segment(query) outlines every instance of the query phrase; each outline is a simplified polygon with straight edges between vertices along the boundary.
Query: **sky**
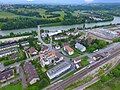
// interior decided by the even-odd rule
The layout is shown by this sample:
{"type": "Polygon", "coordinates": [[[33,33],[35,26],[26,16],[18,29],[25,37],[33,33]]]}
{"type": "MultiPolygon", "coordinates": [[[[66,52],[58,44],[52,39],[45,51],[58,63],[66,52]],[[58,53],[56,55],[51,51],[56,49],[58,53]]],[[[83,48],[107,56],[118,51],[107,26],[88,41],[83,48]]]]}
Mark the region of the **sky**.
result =
{"type": "Polygon", "coordinates": [[[98,2],[105,3],[115,3],[120,2],[120,0],[0,0],[0,3],[19,3],[17,4],[22,3],[34,3],[38,4],[36,3],[41,4],[56,4],[54,3],[59,4],[77,4],[90,3],[100,3],[98,2]]]}

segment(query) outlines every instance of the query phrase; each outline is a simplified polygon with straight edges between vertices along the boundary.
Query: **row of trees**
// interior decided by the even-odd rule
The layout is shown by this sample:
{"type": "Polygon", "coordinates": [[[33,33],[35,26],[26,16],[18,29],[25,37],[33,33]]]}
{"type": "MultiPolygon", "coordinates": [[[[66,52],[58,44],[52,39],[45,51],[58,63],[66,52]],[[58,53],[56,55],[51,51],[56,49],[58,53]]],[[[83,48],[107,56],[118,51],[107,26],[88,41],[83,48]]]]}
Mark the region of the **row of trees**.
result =
{"type": "Polygon", "coordinates": [[[62,21],[58,18],[57,18],[53,20],[40,19],[28,18],[21,18],[23,17],[19,18],[11,19],[9,21],[5,23],[1,26],[1,30],[5,30],[18,29],[22,28],[21,29],[23,28],[27,28],[36,27],[38,25],[43,24],[56,23],[60,22],[62,21]]]}

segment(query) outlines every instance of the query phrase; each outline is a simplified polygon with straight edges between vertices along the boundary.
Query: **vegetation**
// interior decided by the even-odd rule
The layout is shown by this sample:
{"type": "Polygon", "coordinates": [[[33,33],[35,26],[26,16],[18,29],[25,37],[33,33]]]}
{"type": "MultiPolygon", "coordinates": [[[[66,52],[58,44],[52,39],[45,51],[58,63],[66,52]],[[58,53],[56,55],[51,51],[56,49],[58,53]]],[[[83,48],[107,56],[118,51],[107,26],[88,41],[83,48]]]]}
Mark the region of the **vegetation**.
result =
{"type": "Polygon", "coordinates": [[[101,76],[100,82],[99,80],[97,83],[96,83],[87,88],[86,90],[92,89],[93,90],[97,90],[95,89],[100,90],[119,90],[120,86],[120,63],[116,68],[112,70],[109,74],[101,76]]]}
{"type": "Polygon", "coordinates": [[[0,5],[1,10],[0,11],[0,28],[3,30],[17,29],[22,28],[28,28],[35,27],[40,24],[40,25],[45,26],[43,25],[47,26],[50,25],[50,26],[55,24],[56,25],[64,25],[79,24],[87,22],[87,23],[94,22],[98,22],[109,21],[113,20],[113,16],[120,16],[119,8],[120,10],[119,4],[102,4],[102,7],[101,4],[98,4],[93,6],[91,5],[79,5],[75,6],[69,5],[10,5],[9,7],[6,5],[0,5]],[[110,8],[112,9],[109,9],[110,8]]]}
{"type": "Polygon", "coordinates": [[[13,89],[17,88],[17,90],[22,90],[22,85],[20,81],[19,83],[15,84],[10,84],[2,88],[0,88],[0,90],[15,90],[13,89]]]}

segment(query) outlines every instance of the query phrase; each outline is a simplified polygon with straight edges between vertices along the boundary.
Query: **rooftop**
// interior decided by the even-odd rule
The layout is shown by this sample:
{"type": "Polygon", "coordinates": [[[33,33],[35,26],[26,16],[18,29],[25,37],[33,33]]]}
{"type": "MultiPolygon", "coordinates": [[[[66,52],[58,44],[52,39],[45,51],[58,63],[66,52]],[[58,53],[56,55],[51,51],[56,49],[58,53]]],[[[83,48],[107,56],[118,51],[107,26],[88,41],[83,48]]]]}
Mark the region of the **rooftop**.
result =
{"type": "Polygon", "coordinates": [[[71,47],[67,46],[63,46],[68,50],[66,51],[73,52],[74,51],[71,47]]]}

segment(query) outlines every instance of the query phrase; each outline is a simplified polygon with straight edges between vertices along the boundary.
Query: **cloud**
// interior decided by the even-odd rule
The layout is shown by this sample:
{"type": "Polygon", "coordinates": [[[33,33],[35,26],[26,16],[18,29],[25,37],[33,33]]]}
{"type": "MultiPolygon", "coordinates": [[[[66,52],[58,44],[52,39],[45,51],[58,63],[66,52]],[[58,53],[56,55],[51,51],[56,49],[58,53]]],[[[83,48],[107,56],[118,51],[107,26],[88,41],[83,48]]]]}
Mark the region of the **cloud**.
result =
{"type": "Polygon", "coordinates": [[[89,3],[95,1],[93,0],[85,0],[85,2],[89,3]]]}

